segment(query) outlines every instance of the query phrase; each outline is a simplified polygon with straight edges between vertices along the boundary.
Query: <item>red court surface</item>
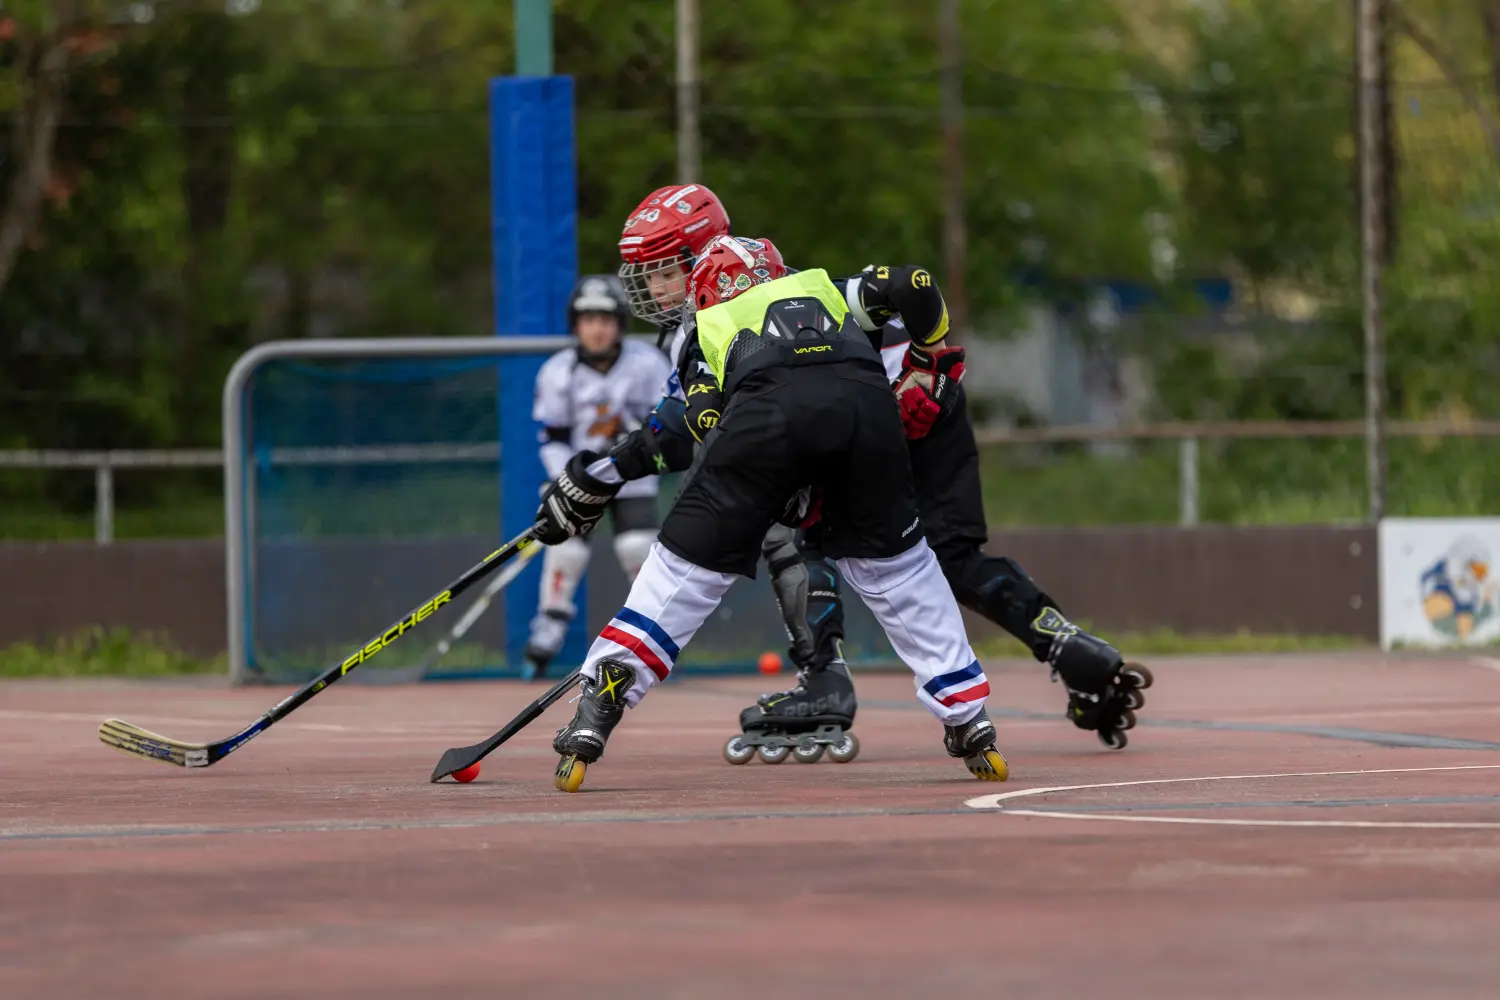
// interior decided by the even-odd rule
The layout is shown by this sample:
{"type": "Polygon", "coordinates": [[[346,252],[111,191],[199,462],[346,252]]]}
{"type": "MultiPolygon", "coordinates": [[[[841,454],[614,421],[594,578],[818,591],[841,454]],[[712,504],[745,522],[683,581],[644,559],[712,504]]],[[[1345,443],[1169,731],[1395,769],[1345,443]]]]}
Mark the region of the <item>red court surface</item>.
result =
{"type": "Polygon", "coordinates": [[[905,675],[860,674],[862,755],[852,763],[726,765],[719,753],[740,708],[768,684],[761,676],[673,682],[628,716],[579,795],[554,791],[549,737],[571,711],[565,702],[488,760],[479,782],[428,784],[427,776],[443,749],[484,738],[542,689],[514,684],[337,687],[211,770],[185,771],[116,753],[95,741],[98,721],[113,715],[184,740],[227,737],[282,695],[206,684],[18,683],[0,686],[0,998],[482,997],[1073,997],[1494,998],[1500,989],[1500,669],[1481,658],[1409,658],[1363,655],[1163,661],[1129,748],[1116,754],[1060,719],[1063,692],[1033,663],[991,664],[992,707],[1013,772],[1008,784],[979,783],[941,751],[939,726],[916,705],[905,675]]]}

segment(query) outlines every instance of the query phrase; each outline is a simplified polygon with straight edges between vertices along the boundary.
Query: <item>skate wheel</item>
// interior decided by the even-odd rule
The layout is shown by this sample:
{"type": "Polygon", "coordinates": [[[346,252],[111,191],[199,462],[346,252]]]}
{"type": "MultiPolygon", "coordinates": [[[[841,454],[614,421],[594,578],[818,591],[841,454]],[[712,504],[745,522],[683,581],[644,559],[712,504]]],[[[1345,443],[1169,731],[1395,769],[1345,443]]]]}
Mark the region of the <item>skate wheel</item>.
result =
{"type": "Polygon", "coordinates": [[[1136,716],[1133,711],[1126,709],[1121,713],[1118,728],[1121,730],[1128,730],[1134,728],[1137,722],[1136,716]]]}
{"type": "Polygon", "coordinates": [[[792,751],[793,757],[800,763],[809,764],[816,763],[823,755],[825,746],[808,739],[800,742],[792,751]]]}
{"type": "Polygon", "coordinates": [[[967,758],[965,762],[969,770],[979,779],[993,781],[1006,781],[1008,777],[1008,764],[998,750],[990,748],[977,755],[967,758]]]}
{"type": "Polygon", "coordinates": [[[1144,695],[1137,689],[1131,689],[1123,696],[1123,703],[1126,708],[1130,710],[1138,710],[1144,707],[1145,703],[1144,695]]]}
{"type": "Polygon", "coordinates": [[[850,732],[846,732],[838,742],[829,745],[827,752],[830,759],[838,763],[846,763],[852,761],[859,754],[860,744],[858,738],[850,732]]]}
{"type": "Polygon", "coordinates": [[[1123,730],[1103,730],[1098,733],[1100,741],[1108,748],[1114,750],[1123,750],[1128,744],[1128,738],[1123,730]]]}
{"type": "Polygon", "coordinates": [[[757,752],[763,763],[771,765],[779,764],[784,761],[792,749],[786,746],[777,746],[763,745],[758,748],[757,752]]]}
{"type": "Polygon", "coordinates": [[[736,736],[727,741],[723,749],[723,755],[726,761],[733,765],[742,765],[748,762],[755,754],[755,748],[747,743],[742,736],[736,736]]]}
{"type": "Polygon", "coordinates": [[[1141,689],[1150,688],[1154,682],[1154,677],[1148,667],[1138,663],[1126,663],[1121,672],[1123,676],[1132,680],[1137,688],[1141,689]]]}
{"type": "Polygon", "coordinates": [[[570,793],[576,792],[582,785],[586,771],[586,764],[574,755],[570,754],[561,758],[555,772],[554,785],[558,790],[570,793]]]}

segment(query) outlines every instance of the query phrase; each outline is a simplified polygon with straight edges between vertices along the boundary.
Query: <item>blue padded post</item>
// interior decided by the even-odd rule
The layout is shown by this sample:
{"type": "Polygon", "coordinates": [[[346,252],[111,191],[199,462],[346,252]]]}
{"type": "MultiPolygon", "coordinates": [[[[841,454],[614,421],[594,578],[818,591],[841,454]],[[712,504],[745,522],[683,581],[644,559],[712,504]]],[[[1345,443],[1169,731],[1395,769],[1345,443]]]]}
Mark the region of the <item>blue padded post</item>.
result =
{"type": "MultiPolygon", "coordinates": [[[[566,298],[577,277],[577,234],[573,80],[569,76],[494,78],[490,85],[493,257],[496,335],[541,335],[566,333],[566,298]]],[[[501,521],[504,538],[513,537],[533,521],[545,475],[538,453],[537,427],[531,416],[535,378],[544,358],[503,358],[500,363],[501,521]]],[[[536,559],[505,591],[507,663],[519,666],[531,618],[537,606],[541,559],[536,559]]],[[[588,648],[587,616],[580,612],[559,657],[559,665],[580,663],[588,648]]],[[[581,584],[576,600],[580,609],[586,608],[587,593],[581,584]]]]}

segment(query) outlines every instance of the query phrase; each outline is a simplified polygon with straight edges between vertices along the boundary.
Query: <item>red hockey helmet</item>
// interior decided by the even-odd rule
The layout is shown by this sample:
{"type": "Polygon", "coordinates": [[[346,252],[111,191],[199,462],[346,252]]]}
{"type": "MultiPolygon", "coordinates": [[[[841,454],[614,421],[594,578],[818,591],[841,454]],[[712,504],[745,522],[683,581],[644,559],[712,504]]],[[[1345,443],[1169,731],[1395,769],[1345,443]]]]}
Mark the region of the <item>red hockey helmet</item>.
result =
{"type": "Polygon", "coordinates": [[[784,276],[787,272],[782,256],[770,240],[723,236],[713,242],[699,257],[689,276],[689,293],[694,311],[700,311],[727,301],[752,287],[784,276]]]}
{"type": "Polygon", "coordinates": [[[639,204],[626,221],[619,244],[622,263],[618,272],[634,315],[647,322],[662,326],[677,317],[685,299],[685,280],[696,259],[712,241],[731,232],[729,218],[717,195],[701,184],[660,187],[639,204]]]}

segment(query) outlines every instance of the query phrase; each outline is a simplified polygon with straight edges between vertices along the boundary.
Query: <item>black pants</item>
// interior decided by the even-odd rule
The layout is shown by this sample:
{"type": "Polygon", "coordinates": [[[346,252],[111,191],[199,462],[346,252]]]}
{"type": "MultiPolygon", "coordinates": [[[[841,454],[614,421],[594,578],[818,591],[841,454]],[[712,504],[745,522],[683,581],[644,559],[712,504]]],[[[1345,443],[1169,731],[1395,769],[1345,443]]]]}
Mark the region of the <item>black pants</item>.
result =
{"type": "MultiPolygon", "coordinates": [[[[977,450],[972,422],[962,397],[957,408],[925,437],[908,443],[918,508],[926,536],[959,603],[994,622],[1026,645],[1038,660],[1046,660],[1052,637],[1030,627],[1045,605],[1061,609],[1012,558],[990,556],[983,550],[988,538],[977,450]]],[[[799,535],[798,546],[806,563],[827,575],[833,569],[824,557],[821,525],[799,535]]],[[[837,629],[837,638],[842,638],[842,610],[827,618],[837,629]]],[[[816,666],[826,666],[825,643],[817,643],[816,666]]],[[[837,603],[837,579],[830,590],[837,603]]]]}
{"type": "Polygon", "coordinates": [[[820,542],[823,553],[832,558],[879,558],[899,555],[924,538],[898,406],[876,362],[846,361],[831,364],[769,369],[751,376],[733,395],[717,427],[704,442],[696,466],[664,521],[659,540],[667,549],[696,565],[715,571],[753,577],[766,533],[801,487],[810,485],[820,490],[822,507],[820,542]]]}
{"type": "Polygon", "coordinates": [[[617,498],[608,506],[615,535],[630,531],[653,530],[658,529],[658,516],[657,499],[653,496],[617,498]]]}
{"type": "Polygon", "coordinates": [[[972,422],[962,395],[958,407],[925,437],[910,442],[910,456],[918,497],[918,505],[929,540],[959,603],[993,621],[1030,648],[1037,659],[1045,660],[1052,636],[1034,631],[1030,626],[1045,605],[1062,610],[1011,558],[990,556],[983,550],[988,538],[977,448],[972,422]]]}

